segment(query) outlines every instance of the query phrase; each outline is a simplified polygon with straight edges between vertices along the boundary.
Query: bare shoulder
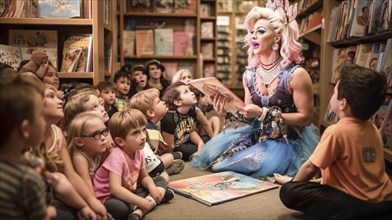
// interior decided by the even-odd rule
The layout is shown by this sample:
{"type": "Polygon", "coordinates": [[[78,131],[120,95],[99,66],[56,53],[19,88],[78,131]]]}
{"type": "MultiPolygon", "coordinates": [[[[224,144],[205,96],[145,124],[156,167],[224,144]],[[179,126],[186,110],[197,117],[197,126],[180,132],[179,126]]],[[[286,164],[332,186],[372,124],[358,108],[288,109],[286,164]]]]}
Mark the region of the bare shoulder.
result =
{"type": "Polygon", "coordinates": [[[311,86],[311,80],[310,76],[306,70],[302,67],[299,67],[295,69],[292,74],[292,79],[290,84],[293,85],[301,85],[299,86],[306,84],[310,84],[311,86]]]}

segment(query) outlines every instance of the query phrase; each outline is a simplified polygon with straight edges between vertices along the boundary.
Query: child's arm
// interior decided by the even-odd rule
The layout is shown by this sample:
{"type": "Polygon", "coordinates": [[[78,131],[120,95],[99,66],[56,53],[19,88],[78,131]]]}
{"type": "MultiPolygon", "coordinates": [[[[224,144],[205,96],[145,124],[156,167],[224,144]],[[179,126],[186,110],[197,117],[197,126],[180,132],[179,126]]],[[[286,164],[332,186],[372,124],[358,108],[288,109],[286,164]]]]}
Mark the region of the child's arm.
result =
{"type": "Polygon", "coordinates": [[[95,214],[87,204],[77,192],[66,177],[61,173],[55,173],[45,172],[45,176],[48,183],[53,187],[55,194],[55,196],[65,203],[66,204],[74,208],[79,211],[83,218],[89,219],[91,217],[95,216],[95,214]]]}
{"type": "Polygon", "coordinates": [[[154,207],[154,202],[147,199],[146,199],[135,194],[121,185],[121,176],[118,175],[112,172],[109,172],[109,183],[110,193],[115,197],[124,201],[128,203],[136,206],[141,209],[144,213],[146,213],[154,207]]]}
{"type": "Polygon", "coordinates": [[[64,137],[63,136],[62,145],[60,151],[60,155],[64,163],[64,173],[68,179],[82,198],[83,198],[94,211],[102,217],[106,218],[107,214],[107,211],[104,205],[95,197],[94,193],[90,190],[89,189],[87,185],[80,176],[76,173],[71,161],[70,156],[70,155],[66,146],[66,141],[64,137]]]}
{"type": "Polygon", "coordinates": [[[203,128],[209,137],[212,138],[214,135],[211,125],[211,124],[207,118],[203,113],[202,111],[197,111],[197,119],[201,124],[203,128]]]}
{"type": "Polygon", "coordinates": [[[76,152],[72,155],[72,161],[76,172],[84,181],[93,193],[93,185],[90,177],[89,170],[89,164],[87,158],[80,153],[76,152]]]}
{"type": "Polygon", "coordinates": [[[163,198],[164,195],[161,194],[154,182],[152,178],[149,176],[147,171],[146,168],[142,168],[140,171],[139,176],[139,180],[143,186],[147,189],[152,197],[153,197],[157,204],[159,204],[163,198]]]}
{"type": "Polygon", "coordinates": [[[166,132],[162,131],[162,136],[165,142],[167,143],[169,148],[170,148],[170,151],[173,151],[174,147],[174,135],[166,132]]]}
{"type": "Polygon", "coordinates": [[[294,178],[293,181],[308,181],[312,179],[317,173],[319,170],[320,169],[308,160],[300,167],[300,168],[298,172],[294,178]]]}
{"type": "Polygon", "coordinates": [[[198,154],[202,149],[204,145],[204,143],[200,136],[199,135],[196,131],[192,131],[190,134],[190,139],[196,146],[197,144],[197,150],[196,154],[198,154]]]}

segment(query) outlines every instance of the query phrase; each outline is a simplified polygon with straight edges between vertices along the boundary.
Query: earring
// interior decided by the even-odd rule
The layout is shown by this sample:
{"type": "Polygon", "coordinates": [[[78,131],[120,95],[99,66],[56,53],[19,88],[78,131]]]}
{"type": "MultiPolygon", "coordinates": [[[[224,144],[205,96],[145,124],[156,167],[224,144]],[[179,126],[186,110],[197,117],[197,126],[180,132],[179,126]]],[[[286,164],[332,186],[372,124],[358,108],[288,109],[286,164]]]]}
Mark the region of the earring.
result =
{"type": "Polygon", "coordinates": [[[279,45],[276,43],[275,42],[272,46],[272,48],[275,52],[276,51],[279,49],[279,45]]]}

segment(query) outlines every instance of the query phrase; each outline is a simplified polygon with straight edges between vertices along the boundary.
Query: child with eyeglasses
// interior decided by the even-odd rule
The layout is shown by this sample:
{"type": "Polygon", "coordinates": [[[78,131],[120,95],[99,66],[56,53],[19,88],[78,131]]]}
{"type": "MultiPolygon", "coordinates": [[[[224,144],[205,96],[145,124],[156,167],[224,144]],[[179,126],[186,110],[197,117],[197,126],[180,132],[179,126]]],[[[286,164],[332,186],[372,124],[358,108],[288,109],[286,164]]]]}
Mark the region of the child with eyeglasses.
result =
{"type": "Polygon", "coordinates": [[[173,199],[174,195],[172,191],[168,190],[166,181],[162,176],[150,177],[145,166],[145,160],[143,150],[147,140],[146,127],[147,121],[144,115],[141,111],[134,109],[129,109],[124,111],[115,113],[109,122],[109,129],[111,134],[114,139],[116,146],[97,171],[93,181],[94,191],[96,196],[106,207],[109,213],[116,219],[140,219],[158,204],[166,202],[173,199]]]}
{"type": "Polygon", "coordinates": [[[90,112],[86,112],[77,115],[72,121],[68,128],[68,137],[67,139],[68,147],[71,153],[71,157],[76,171],[86,183],[93,192],[93,187],[92,180],[97,169],[108,155],[109,143],[106,137],[108,136],[109,132],[104,123],[102,118],[97,115],[90,112]]]}

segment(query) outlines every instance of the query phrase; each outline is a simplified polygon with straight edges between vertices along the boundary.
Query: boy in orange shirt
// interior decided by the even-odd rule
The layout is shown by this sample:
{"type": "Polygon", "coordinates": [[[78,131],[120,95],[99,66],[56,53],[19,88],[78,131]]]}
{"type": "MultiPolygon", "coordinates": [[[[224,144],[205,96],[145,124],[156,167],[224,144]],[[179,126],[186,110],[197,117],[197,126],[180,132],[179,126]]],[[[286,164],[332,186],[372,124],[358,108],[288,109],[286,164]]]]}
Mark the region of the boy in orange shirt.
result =
{"type": "MultiPolygon", "coordinates": [[[[377,128],[369,119],[377,110],[383,102],[386,90],[386,81],[384,75],[356,65],[347,65],[342,68],[340,79],[335,86],[333,95],[330,100],[331,109],[339,116],[340,121],[326,129],[317,147],[308,160],[303,164],[295,177],[290,181],[282,186],[280,193],[280,198],[286,207],[304,212],[313,218],[360,219],[378,218],[383,219],[392,219],[392,182],[385,170],[383,150],[383,143],[380,133],[377,128]],[[309,181],[320,169],[322,177],[321,183],[309,181]]],[[[276,180],[280,183],[286,182],[288,178],[275,173],[276,180]]]]}

